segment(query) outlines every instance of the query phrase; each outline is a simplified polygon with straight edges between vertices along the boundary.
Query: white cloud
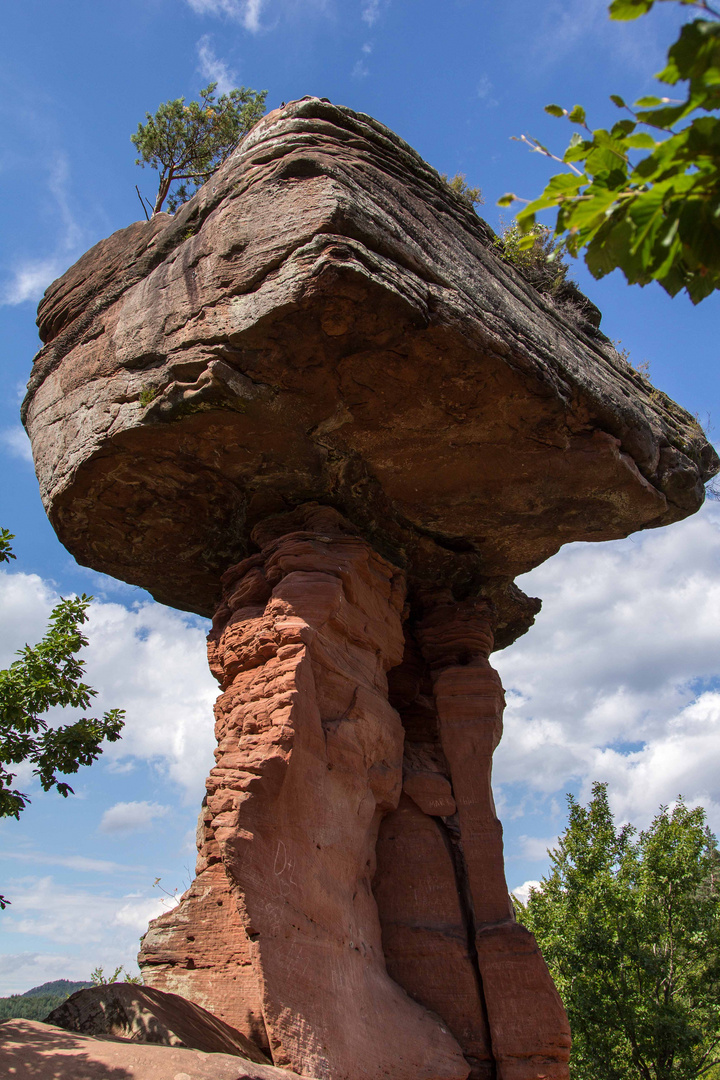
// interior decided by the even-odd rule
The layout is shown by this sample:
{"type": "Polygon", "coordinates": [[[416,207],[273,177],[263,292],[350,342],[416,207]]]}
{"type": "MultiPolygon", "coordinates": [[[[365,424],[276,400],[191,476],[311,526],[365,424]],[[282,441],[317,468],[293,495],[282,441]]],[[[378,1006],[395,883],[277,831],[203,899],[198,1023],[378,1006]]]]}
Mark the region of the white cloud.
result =
{"type": "Polygon", "coordinates": [[[31,463],[33,461],[30,442],[26,432],[19,423],[0,432],[0,441],[7,449],[12,456],[31,463]]]}
{"type": "Polygon", "coordinates": [[[369,74],[369,68],[362,59],[358,59],[354,65],[351,73],[353,78],[366,78],[369,74]]]}
{"type": "Polygon", "coordinates": [[[114,805],[104,812],[99,827],[100,831],[106,833],[120,833],[125,834],[148,830],[155,820],[166,816],[170,811],[170,807],[145,801],[134,802],[119,802],[114,805]]]}
{"type": "Polygon", "coordinates": [[[57,256],[36,260],[30,259],[21,261],[11,270],[12,278],[4,285],[0,294],[0,305],[15,306],[29,300],[35,302],[39,301],[48,285],[59,276],[67,267],[67,260],[57,256]]]}
{"type": "Polygon", "coordinates": [[[95,859],[82,856],[73,856],[51,855],[41,852],[0,851],[1,857],[38,865],[50,865],[63,867],[80,872],[105,874],[110,873],[121,873],[134,870],[132,867],[106,860],[95,859]]]}
{"type": "Polygon", "coordinates": [[[209,35],[205,35],[198,41],[197,48],[199,63],[199,70],[204,79],[217,83],[217,93],[222,94],[228,94],[238,85],[235,73],[224,61],[216,56],[211,44],[209,35]]]}
{"type": "Polygon", "coordinates": [[[240,23],[246,29],[254,33],[261,29],[260,18],[266,0],[187,0],[191,8],[199,14],[223,15],[240,23]]]}
{"type": "Polygon", "coordinates": [[[41,985],[45,982],[63,978],[75,981],[89,981],[89,975],[94,964],[89,967],[84,959],[75,955],[26,951],[0,954],[0,987],[3,995],[22,993],[36,985],[41,985]]]}
{"type": "Polygon", "coordinates": [[[362,6],[361,17],[366,24],[371,27],[376,23],[380,16],[381,0],[363,0],[362,6]]]}
{"type": "Polygon", "coordinates": [[[67,158],[61,154],[55,157],[50,166],[47,187],[55,205],[56,218],[61,226],[53,254],[39,258],[21,257],[12,268],[9,279],[0,286],[0,305],[14,306],[27,301],[37,302],[49,284],[64,272],[86,245],[87,235],[73,215],[68,194],[69,170],[67,158]]]}
{"type": "MultiPolygon", "coordinates": [[[[118,603],[92,602],[86,629],[90,644],[84,653],[87,682],[99,692],[93,703],[95,715],[114,706],[127,710],[122,740],[106,747],[102,760],[122,765],[137,759],[151,762],[179,785],[181,795],[193,804],[199,799],[203,781],[213,763],[213,704],[219,690],[207,667],[204,631],[195,619],[148,601],[129,608],[118,603]]],[[[0,666],[8,666],[20,646],[40,640],[45,632],[48,614],[59,598],[52,586],[33,574],[0,571],[0,666]]]]}
{"type": "Polygon", "coordinates": [[[720,825],[720,619],[720,507],[707,503],[702,512],[682,523],[608,545],[573,544],[519,582],[526,591],[543,597],[544,607],[534,628],[511,648],[495,655],[495,662],[508,689],[505,733],[495,758],[495,782],[543,797],[577,787],[585,798],[594,779],[608,782],[614,812],[643,826],[661,805],[681,794],[690,802],[704,804],[715,828],[720,825]]]}
{"type": "Polygon", "coordinates": [[[7,890],[11,895],[12,905],[3,914],[2,933],[28,935],[61,945],[65,953],[57,957],[51,953],[16,952],[15,963],[8,964],[6,956],[0,959],[0,984],[4,993],[22,992],[37,982],[43,982],[55,977],[86,979],[95,965],[110,970],[121,964],[128,970],[135,970],[138,936],[146,931],[149,920],[172,906],[165,898],[144,894],[117,894],[86,888],[71,888],[60,885],[52,876],[28,877],[10,882],[7,890]]]}
{"type": "Polygon", "coordinates": [[[539,888],[541,883],[536,880],[528,880],[512,890],[512,894],[523,904],[527,904],[529,898],[530,890],[539,888]]]}

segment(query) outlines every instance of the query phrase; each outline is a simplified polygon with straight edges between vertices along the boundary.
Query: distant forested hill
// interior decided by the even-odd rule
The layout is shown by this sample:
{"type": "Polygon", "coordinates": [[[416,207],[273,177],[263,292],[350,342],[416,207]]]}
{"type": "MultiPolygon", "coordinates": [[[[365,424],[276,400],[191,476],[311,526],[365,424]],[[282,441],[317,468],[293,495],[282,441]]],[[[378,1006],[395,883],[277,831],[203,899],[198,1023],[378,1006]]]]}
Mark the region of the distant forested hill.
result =
{"type": "Polygon", "coordinates": [[[42,984],[33,988],[21,995],[14,995],[0,999],[0,1021],[15,1018],[23,1018],[42,1021],[50,1012],[58,1006],[71,994],[92,985],[90,982],[61,979],[42,984]]]}

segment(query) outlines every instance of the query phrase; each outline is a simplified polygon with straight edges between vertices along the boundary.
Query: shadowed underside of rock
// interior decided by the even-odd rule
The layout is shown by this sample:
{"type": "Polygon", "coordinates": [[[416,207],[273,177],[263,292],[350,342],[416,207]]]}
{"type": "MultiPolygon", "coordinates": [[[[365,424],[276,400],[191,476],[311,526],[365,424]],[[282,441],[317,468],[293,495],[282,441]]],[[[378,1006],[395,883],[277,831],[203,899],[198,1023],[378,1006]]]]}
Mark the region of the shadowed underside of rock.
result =
{"type": "Polygon", "coordinates": [[[626,364],[597,329],[597,313],[578,294],[572,307],[542,296],[502,258],[490,230],[407,145],[370,117],[305,98],[264,118],[205,187],[175,215],[135,224],[93,248],[45,294],[38,319],[45,345],[36,360],[24,409],[45,506],[60,538],[82,563],[147,588],[161,601],[214,618],[208,658],[222,689],[215,710],[218,747],[199,824],[197,877],[177,908],[152,922],[139,958],[148,983],[194,1000],[268,1050],[275,1064],[324,1080],[567,1080],[570,1038],[565,1014],[533,937],[515,922],[504,875],[501,831],[492,796],[490,763],[502,731],[503,689],[488,657],[527,629],[540,605],[517,590],[513,580],[572,540],[605,540],[679,520],[697,509],[718,462],[697,422],[626,364]]]}

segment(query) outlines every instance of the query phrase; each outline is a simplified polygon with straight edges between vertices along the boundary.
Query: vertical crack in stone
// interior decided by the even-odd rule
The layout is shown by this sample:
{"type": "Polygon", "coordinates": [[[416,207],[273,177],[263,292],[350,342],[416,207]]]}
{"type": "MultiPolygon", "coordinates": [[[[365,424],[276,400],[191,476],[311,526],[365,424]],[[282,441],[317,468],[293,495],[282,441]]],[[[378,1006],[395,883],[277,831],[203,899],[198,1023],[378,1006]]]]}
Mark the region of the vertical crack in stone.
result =
{"type": "Polygon", "coordinates": [[[495,810],[491,782],[492,756],[501,736],[504,695],[501,681],[488,659],[493,647],[493,608],[483,599],[455,602],[450,594],[437,592],[424,600],[425,613],[416,631],[422,653],[431,670],[442,749],[449,766],[453,794],[457,807],[463,862],[474,915],[476,960],[480,977],[498,1080],[529,1080],[541,1074],[549,1080],[567,1080],[571,1035],[564,1009],[532,934],[516,922],[504,874],[502,829],[495,810]]]}
{"type": "Polygon", "coordinates": [[[453,863],[458,895],[467,937],[467,950],[475,976],[479,1001],[487,1027],[488,1048],[491,1056],[489,1063],[482,1062],[465,1054],[471,1066],[471,1078],[482,1077],[488,1080],[496,1080],[497,1072],[481,972],[479,965],[476,943],[476,920],[457,816],[453,816],[445,818],[439,817],[434,818],[453,863]]]}

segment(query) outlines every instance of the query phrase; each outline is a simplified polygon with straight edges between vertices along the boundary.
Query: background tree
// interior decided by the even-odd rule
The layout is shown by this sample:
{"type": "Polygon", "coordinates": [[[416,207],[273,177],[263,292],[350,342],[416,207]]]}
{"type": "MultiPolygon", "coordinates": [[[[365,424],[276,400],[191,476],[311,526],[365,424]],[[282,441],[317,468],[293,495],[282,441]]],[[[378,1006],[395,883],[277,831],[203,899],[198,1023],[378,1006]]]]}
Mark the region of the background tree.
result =
{"type": "MultiPolygon", "coordinates": [[[[672,297],[684,288],[695,304],[720,286],[720,119],[715,115],[720,107],[720,16],[706,0],[672,0],[684,6],[699,9],[703,15],[684,25],[676,42],[669,49],[666,66],[655,77],[667,86],[687,83],[684,99],[648,96],[638,100],[631,109],[619,95],[611,95],[611,101],[627,115],[609,128],[590,129],[580,104],[569,110],[554,104],[545,107],[552,116],[565,117],[578,128],[562,158],[556,156],[537,140],[521,137],[535,151],[565,164],[568,170],[552,177],[542,193],[517,215],[518,225],[532,246],[531,231],[539,211],[557,208],[555,235],[573,256],[584,250],[585,262],[594,277],[599,278],[620,267],[629,283],[646,284],[656,279],[672,297]]],[[[658,0],[613,0],[608,12],[614,20],[632,20],[649,12],[658,0]]],[[[498,203],[508,207],[519,197],[509,192],[498,203]]]]}
{"type": "Polygon", "coordinates": [[[191,101],[187,106],[182,98],[162,103],[154,115],[146,113],[147,124],[138,124],[138,131],[130,137],[140,155],[135,162],[144,168],[146,163],[160,172],[158,191],[153,209],[153,215],[161,210],[166,199],[171,213],[192,195],[226,159],[240,140],[264,114],[267,91],[257,92],[241,86],[215,99],[216,82],[200,91],[200,101],[191,101]]]}
{"type": "MultiPolygon", "coordinates": [[[[52,610],[46,634],[39,644],[18,649],[19,657],[9,668],[0,671],[0,817],[19,817],[29,802],[29,796],[13,787],[16,776],[7,765],[31,764],[45,792],[55,787],[64,798],[74,790],[59,776],[76,773],[81,765],[89,765],[100,755],[102,741],[114,742],[119,739],[124,722],[124,710],[114,709],[105,712],[101,719],[84,717],[66,725],[52,726],[42,717],[53,707],[87,709],[97,692],[81,680],[85,664],[76,655],[88,642],[80,628],[87,620],[87,609],[92,598],[84,595],[63,600],[52,610]]],[[[16,558],[11,549],[12,534],[3,528],[0,532],[0,563],[16,558]]],[[[0,896],[0,909],[9,902],[0,896]]]]}
{"type": "Polygon", "coordinates": [[[672,811],[663,806],[648,830],[637,835],[629,824],[617,830],[609,808],[606,785],[596,783],[587,809],[568,796],[569,824],[551,855],[551,873],[529,897],[527,905],[518,904],[518,917],[536,936],[567,1009],[573,1035],[572,1080],[690,1080],[708,1074],[720,1061],[720,900],[715,839],[706,827],[703,808],[688,809],[681,799],[672,811]]]}

